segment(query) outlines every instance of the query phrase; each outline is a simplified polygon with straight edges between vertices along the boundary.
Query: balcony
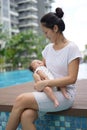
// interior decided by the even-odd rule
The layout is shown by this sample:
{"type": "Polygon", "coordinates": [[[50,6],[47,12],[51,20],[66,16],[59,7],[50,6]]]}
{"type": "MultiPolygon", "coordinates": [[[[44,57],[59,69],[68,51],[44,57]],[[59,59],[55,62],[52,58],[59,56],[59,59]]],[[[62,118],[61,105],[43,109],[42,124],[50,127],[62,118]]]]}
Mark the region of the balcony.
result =
{"type": "Polygon", "coordinates": [[[19,29],[13,29],[15,28],[11,29],[11,33],[19,33],[19,29]]]}
{"type": "Polygon", "coordinates": [[[11,23],[16,24],[18,24],[19,23],[17,19],[13,18],[11,18],[11,23]]]}
{"type": "Polygon", "coordinates": [[[45,0],[45,3],[51,3],[55,2],[55,0],[45,0]]]}
{"type": "Polygon", "coordinates": [[[17,4],[28,3],[28,2],[31,3],[37,3],[37,0],[16,0],[17,4]]]}
{"type": "Polygon", "coordinates": [[[27,14],[29,15],[21,15],[19,18],[19,20],[26,19],[38,19],[38,17],[37,16],[32,14],[27,14]]]}
{"type": "Polygon", "coordinates": [[[15,11],[11,10],[10,13],[11,15],[18,16],[18,13],[15,11]]]}
{"type": "Polygon", "coordinates": [[[30,11],[28,10],[33,11],[37,12],[39,10],[37,8],[32,6],[32,7],[28,5],[26,6],[23,5],[22,7],[19,7],[18,12],[26,11],[30,11]]]}
{"type": "Polygon", "coordinates": [[[12,6],[16,8],[17,8],[17,4],[14,2],[10,2],[10,6],[12,6]]]}
{"type": "Polygon", "coordinates": [[[29,22],[31,23],[27,22],[29,23],[23,23],[19,25],[20,29],[22,27],[33,27],[31,26],[35,27],[38,27],[38,24],[34,22],[29,22]]]}

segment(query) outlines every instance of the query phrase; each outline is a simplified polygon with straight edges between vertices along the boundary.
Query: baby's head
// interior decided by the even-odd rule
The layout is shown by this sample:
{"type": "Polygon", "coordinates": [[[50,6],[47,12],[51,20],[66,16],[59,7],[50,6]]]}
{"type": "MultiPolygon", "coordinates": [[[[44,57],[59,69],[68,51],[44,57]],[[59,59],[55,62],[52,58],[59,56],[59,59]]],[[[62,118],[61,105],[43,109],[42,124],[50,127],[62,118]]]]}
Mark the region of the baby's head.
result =
{"type": "Polygon", "coordinates": [[[29,71],[30,69],[33,73],[37,68],[37,67],[41,66],[45,66],[44,65],[43,61],[39,60],[33,60],[30,65],[29,67],[29,71]]]}

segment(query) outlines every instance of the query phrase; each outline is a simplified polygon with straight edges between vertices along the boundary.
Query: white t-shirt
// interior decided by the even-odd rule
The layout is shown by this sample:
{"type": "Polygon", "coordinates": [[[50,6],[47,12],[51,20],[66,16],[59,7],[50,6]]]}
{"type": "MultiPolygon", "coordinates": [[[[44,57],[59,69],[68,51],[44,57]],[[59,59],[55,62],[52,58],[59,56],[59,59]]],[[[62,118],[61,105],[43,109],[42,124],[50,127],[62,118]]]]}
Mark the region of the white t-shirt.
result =
{"type": "Polygon", "coordinates": [[[42,52],[43,57],[46,61],[46,66],[52,74],[53,74],[54,78],[60,78],[66,76],[67,76],[68,72],[68,64],[73,60],[79,57],[80,58],[81,58],[81,54],[76,44],[72,42],[71,41],[68,45],[63,48],[59,50],[55,50],[53,47],[53,44],[51,43],[46,46],[42,52]]]}

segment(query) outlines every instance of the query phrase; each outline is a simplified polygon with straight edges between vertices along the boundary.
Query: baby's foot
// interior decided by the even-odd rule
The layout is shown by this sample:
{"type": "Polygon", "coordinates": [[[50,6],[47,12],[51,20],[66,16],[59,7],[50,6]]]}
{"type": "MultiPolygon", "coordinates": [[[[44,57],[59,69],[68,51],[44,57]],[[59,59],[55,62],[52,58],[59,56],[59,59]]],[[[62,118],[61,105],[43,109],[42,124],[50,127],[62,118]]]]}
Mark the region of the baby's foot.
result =
{"type": "Polygon", "coordinates": [[[57,107],[59,106],[59,103],[56,99],[54,102],[54,106],[57,107]]]}
{"type": "Polygon", "coordinates": [[[67,94],[63,95],[66,97],[64,98],[70,99],[69,95],[67,94]]]}

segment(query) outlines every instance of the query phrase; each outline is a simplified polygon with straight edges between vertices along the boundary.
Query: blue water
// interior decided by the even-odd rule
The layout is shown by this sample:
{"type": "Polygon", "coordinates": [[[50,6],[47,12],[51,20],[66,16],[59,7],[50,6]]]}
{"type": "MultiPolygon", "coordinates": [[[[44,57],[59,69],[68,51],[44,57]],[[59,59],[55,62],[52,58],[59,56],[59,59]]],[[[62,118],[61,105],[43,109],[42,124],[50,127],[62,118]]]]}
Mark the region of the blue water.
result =
{"type": "Polygon", "coordinates": [[[27,82],[30,82],[34,80],[33,77],[33,75],[31,71],[27,70],[17,70],[15,71],[5,72],[1,72],[0,75],[0,88],[9,87],[7,86],[12,86],[27,82]]]}
{"type": "MultiPolygon", "coordinates": [[[[1,72],[0,75],[0,88],[4,88],[5,87],[17,85],[22,83],[34,81],[32,72],[28,70],[18,70],[14,71],[6,72],[1,72]]],[[[81,63],[79,70],[78,79],[87,79],[87,64],[83,63],[82,65],[81,63]]]]}

